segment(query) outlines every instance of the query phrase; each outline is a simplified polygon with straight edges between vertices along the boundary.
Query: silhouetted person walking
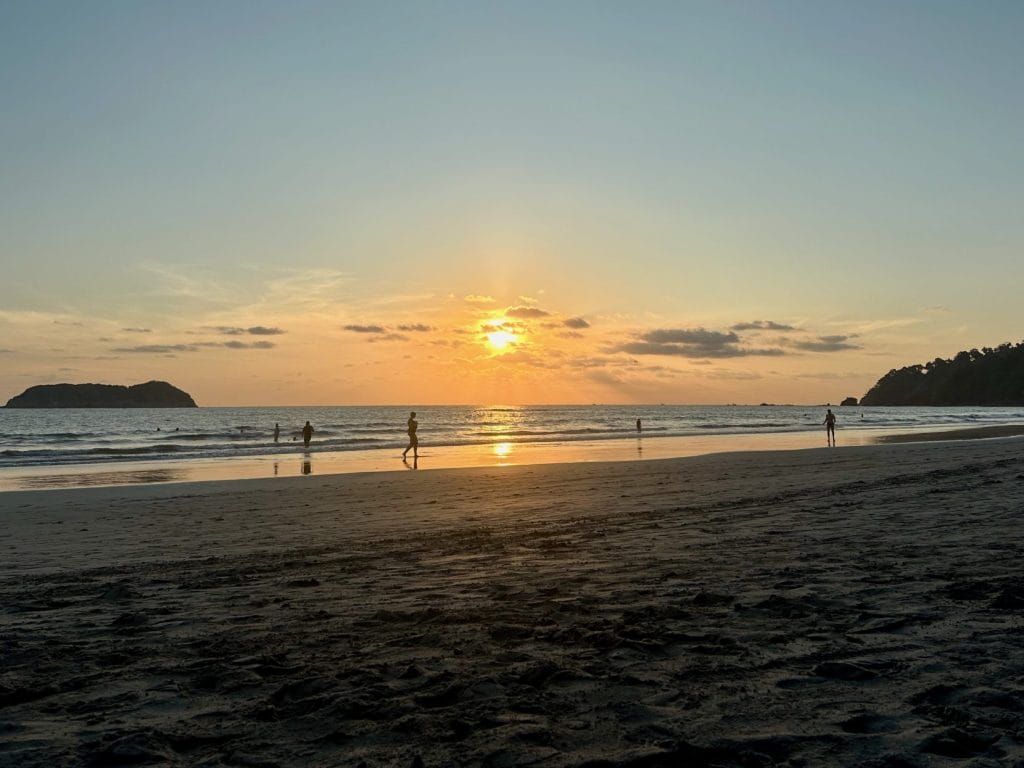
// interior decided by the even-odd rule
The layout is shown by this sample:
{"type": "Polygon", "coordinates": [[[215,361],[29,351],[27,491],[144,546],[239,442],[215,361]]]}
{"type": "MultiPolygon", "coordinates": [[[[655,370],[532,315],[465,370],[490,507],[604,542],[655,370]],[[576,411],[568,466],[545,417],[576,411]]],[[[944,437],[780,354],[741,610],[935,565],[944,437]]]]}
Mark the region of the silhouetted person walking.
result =
{"type": "Polygon", "coordinates": [[[302,430],[302,435],[304,443],[304,446],[308,448],[310,444],[311,438],[314,432],[314,430],[309,421],[307,420],[302,430]]]}
{"type": "Polygon", "coordinates": [[[638,434],[641,433],[642,429],[641,419],[638,418],[636,421],[636,430],[638,434]]]}
{"type": "Polygon", "coordinates": [[[417,435],[418,423],[416,420],[416,412],[411,412],[407,424],[407,430],[409,438],[409,442],[402,454],[403,461],[411,448],[414,454],[414,459],[418,459],[418,440],[417,435]]]}
{"type": "Polygon", "coordinates": [[[829,407],[827,411],[823,424],[826,426],[827,444],[832,447],[835,447],[835,427],[836,417],[829,407]]]}
{"type": "Polygon", "coordinates": [[[273,442],[278,443],[280,432],[279,424],[275,422],[275,426],[273,432],[273,442]]]}

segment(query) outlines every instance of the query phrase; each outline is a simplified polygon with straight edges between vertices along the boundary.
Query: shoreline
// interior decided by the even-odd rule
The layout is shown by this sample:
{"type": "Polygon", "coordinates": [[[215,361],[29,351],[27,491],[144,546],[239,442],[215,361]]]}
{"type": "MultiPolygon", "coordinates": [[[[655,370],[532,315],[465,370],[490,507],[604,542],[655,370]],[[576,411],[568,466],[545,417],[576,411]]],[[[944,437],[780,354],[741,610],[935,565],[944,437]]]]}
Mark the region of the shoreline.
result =
{"type": "Polygon", "coordinates": [[[410,765],[582,766],[734,765],[943,765],[952,757],[1008,766],[1023,758],[1024,707],[1017,682],[1024,674],[1020,574],[1024,459],[1017,440],[877,444],[850,448],[739,452],[640,462],[583,462],[8,493],[0,524],[0,632],[5,636],[1,762],[21,768],[154,762],[169,765],[410,765]]]}
{"type": "MultiPolygon", "coordinates": [[[[242,479],[279,479],[293,477],[398,471],[620,461],[644,461],[738,452],[814,449],[819,447],[820,432],[795,431],[770,433],[679,436],[641,436],[610,440],[533,443],[498,443],[456,446],[422,446],[419,462],[402,462],[399,453],[384,449],[345,451],[307,451],[297,448],[274,455],[223,458],[140,460],[111,462],[0,468],[0,499],[14,491],[142,485],[242,479]]],[[[1024,424],[975,427],[951,430],[942,427],[905,433],[875,428],[837,429],[838,449],[876,444],[1024,437],[1024,424]]]]}

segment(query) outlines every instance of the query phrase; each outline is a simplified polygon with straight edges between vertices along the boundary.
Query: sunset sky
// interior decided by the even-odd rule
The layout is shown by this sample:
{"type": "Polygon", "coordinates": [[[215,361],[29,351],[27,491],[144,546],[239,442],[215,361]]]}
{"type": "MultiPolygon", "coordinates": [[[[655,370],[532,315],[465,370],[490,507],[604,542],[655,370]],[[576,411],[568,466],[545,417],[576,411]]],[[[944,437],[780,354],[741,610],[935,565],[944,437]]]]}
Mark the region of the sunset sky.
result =
{"type": "Polygon", "coordinates": [[[820,403],[863,394],[888,369],[1024,337],[1024,88],[1024,4],[1017,2],[814,2],[383,2],[4,2],[0,17],[0,404],[35,383],[171,381],[205,405],[508,403],[820,403]]]}

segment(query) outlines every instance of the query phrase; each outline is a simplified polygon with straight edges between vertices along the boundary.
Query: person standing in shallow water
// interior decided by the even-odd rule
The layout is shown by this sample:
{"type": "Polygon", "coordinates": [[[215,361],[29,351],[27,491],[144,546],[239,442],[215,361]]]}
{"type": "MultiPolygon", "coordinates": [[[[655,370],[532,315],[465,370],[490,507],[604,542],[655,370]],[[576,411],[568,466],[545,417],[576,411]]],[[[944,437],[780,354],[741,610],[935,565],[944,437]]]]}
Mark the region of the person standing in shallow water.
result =
{"type": "Polygon", "coordinates": [[[304,443],[304,446],[308,448],[310,444],[311,438],[314,432],[314,430],[309,421],[307,420],[302,430],[302,435],[304,443]]]}
{"type": "Polygon", "coordinates": [[[836,417],[829,407],[823,423],[826,427],[827,444],[832,447],[835,447],[835,427],[836,417]]]}
{"type": "Polygon", "coordinates": [[[273,439],[274,443],[278,443],[279,439],[280,431],[279,424],[275,422],[275,426],[273,432],[273,439]]]}
{"type": "Polygon", "coordinates": [[[409,450],[413,450],[414,455],[414,459],[418,459],[418,440],[417,435],[418,423],[416,420],[416,412],[411,412],[407,424],[407,430],[409,438],[409,442],[402,454],[403,461],[409,450]]]}

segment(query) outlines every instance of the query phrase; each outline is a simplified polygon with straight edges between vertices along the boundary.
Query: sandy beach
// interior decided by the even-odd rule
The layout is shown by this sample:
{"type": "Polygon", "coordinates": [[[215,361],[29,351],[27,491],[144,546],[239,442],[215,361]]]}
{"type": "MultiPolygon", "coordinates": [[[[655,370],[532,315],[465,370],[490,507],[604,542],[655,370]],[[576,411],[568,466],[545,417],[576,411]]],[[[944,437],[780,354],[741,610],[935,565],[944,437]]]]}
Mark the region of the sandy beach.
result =
{"type": "Polygon", "coordinates": [[[714,455],[666,460],[462,469],[0,493],[0,764],[13,767],[134,765],[227,766],[867,766],[1018,765],[1024,757],[1024,441],[1013,438],[714,455]]]}

